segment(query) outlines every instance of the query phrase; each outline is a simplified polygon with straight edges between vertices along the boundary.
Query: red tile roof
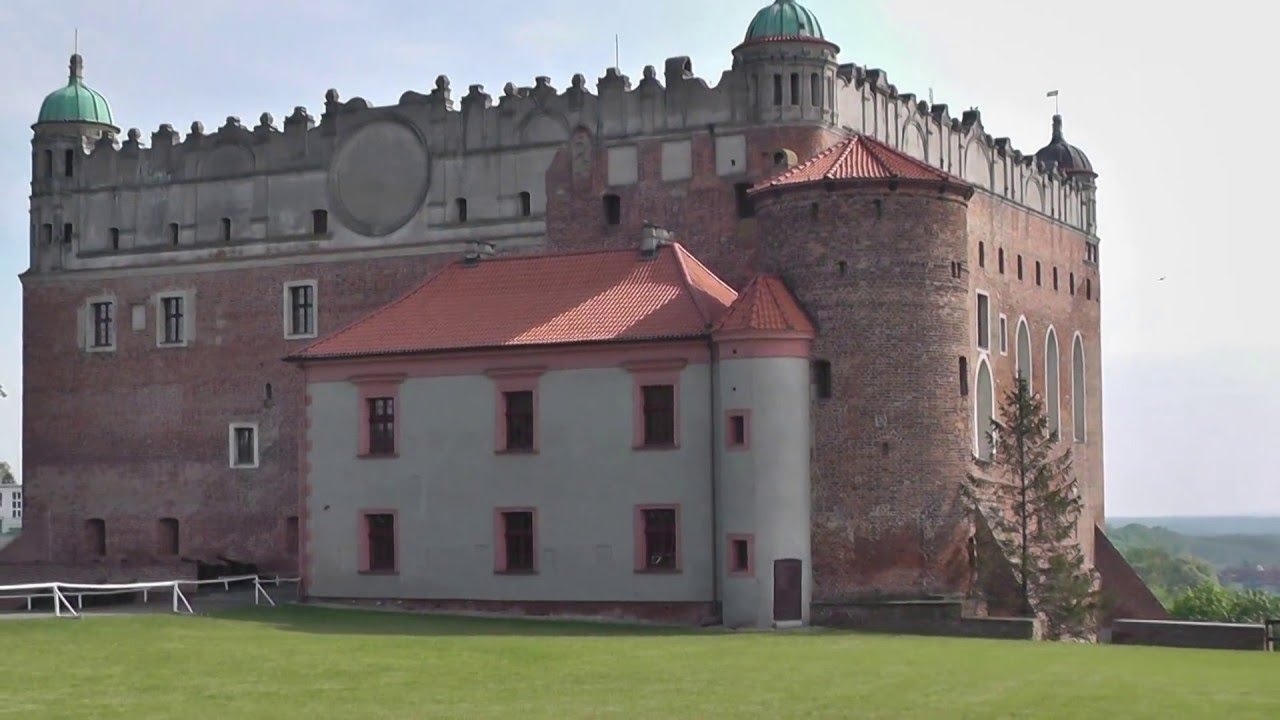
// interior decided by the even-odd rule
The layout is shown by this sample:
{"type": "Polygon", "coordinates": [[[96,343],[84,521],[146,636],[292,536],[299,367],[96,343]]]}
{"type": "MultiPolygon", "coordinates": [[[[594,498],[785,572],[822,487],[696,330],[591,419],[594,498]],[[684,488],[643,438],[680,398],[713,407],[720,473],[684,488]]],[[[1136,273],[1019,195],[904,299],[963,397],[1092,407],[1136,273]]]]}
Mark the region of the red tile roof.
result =
{"type": "Polygon", "coordinates": [[[753,279],[744,289],[717,325],[716,332],[749,330],[794,332],[812,335],[816,333],[815,328],[805,312],[781,279],[771,275],[761,275],[753,279]]]}
{"type": "Polygon", "coordinates": [[[638,249],[482,259],[471,267],[461,261],[449,265],[397,301],[315,343],[293,357],[297,360],[574,343],[705,337],[738,295],[678,244],[660,247],[653,259],[641,259],[638,249]]]}
{"type": "Polygon", "coordinates": [[[959,185],[963,182],[944,172],[867,136],[855,134],[794,167],[756,185],[753,192],[773,187],[785,187],[830,181],[865,180],[890,180],[894,179],[953,182],[959,185]]]}

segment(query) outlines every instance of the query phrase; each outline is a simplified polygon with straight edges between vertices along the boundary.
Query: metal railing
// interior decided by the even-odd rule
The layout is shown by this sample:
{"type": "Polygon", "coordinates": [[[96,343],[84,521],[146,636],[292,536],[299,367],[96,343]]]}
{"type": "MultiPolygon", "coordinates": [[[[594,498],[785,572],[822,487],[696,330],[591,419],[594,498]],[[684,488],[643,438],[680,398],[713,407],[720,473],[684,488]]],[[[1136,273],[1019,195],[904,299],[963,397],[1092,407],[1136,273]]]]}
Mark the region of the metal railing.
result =
{"type": "Polygon", "coordinates": [[[55,616],[79,617],[82,610],[84,597],[115,595],[141,592],[144,605],[152,592],[168,593],[172,594],[172,613],[195,614],[183,588],[198,590],[201,586],[222,585],[224,590],[229,592],[233,583],[253,583],[255,605],[267,604],[274,608],[277,604],[263,585],[271,585],[278,588],[281,584],[298,583],[301,578],[262,577],[258,575],[242,575],[203,580],[180,580],[134,583],[94,584],[53,582],[0,586],[0,599],[25,599],[28,612],[34,610],[34,600],[52,598],[55,616]],[[74,608],[70,599],[76,600],[74,608]]]}

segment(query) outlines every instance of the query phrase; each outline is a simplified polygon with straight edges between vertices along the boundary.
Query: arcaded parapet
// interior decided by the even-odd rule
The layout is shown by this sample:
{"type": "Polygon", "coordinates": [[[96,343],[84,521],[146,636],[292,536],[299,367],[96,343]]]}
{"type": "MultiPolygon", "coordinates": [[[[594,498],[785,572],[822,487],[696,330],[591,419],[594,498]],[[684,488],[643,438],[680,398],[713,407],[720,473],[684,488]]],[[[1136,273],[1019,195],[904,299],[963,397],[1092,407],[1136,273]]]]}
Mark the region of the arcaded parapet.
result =
{"type": "Polygon", "coordinates": [[[814,601],[828,603],[879,597],[917,597],[936,594],[957,595],[967,591],[970,574],[966,546],[971,529],[959,495],[971,455],[968,405],[956,376],[957,360],[968,348],[967,283],[957,269],[966,257],[968,188],[962,185],[884,179],[867,183],[816,182],[794,188],[762,189],[755,196],[762,240],[770,257],[817,324],[819,334],[814,344],[813,460],[812,464],[814,601]]]}

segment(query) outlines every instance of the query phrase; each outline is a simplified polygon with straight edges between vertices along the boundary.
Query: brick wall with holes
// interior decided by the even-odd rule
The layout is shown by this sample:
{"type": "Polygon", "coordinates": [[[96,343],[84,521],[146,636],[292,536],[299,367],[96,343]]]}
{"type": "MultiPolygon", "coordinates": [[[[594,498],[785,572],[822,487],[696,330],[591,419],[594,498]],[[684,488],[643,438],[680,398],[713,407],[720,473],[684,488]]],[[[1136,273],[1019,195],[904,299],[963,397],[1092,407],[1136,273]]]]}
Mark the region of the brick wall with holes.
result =
{"type": "Polygon", "coordinates": [[[6,561],[47,560],[56,563],[106,563],[108,567],[166,560],[169,543],[159,525],[164,517],[178,520],[179,557],[212,560],[218,555],[284,569],[296,564],[289,517],[298,515],[298,476],[303,390],[301,371],[281,359],[312,341],[284,339],[284,283],[302,280],[317,280],[318,330],[328,334],[391,300],[455,255],[235,269],[207,272],[27,283],[24,289],[25,344],[24,455],[29,501],[28,529],[0,557],[6,561]],[[114,295],[116,350],[88,353],[79,345],[77,310],[89,296],[114,295]],[[156,292],[194,290],[187,314],[195,319],[189,347],[157,347],[156,292]],[[234,421],[258,425],[259,467],[231,469],[229,427],[234,421]],[[106,560],[101,557],[89,519],[103,520],[106,560]],[[133,326],[134,305],[146,306],[142,329],[133,326]]]}

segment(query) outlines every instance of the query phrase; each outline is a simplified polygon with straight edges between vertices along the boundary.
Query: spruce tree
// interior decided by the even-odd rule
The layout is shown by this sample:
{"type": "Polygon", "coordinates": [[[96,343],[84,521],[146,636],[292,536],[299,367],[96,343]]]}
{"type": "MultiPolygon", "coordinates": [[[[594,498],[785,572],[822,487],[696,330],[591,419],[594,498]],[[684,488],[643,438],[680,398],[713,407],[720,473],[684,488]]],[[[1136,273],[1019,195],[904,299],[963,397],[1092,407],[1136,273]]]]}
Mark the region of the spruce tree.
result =
{"type": "Polygon", "coordinates": [[[970,474],[966,493],[987,521],[1007,557],[1021,592],[1022,605],[1028,616],[1036,615],[1044,619],[1046,636],[1056,638],[1092,636],[1098,602],[1095,578],[1076,537],[1083,504],[1072,468],[1070,449],[1058,450],[1058,432],[1051,432],[1041,399],[1029,391],[1025,378],[1017,377],[1015,387],[1006,393],[992,428],[987,430],[993,452],[985,473],[970,474]]]}

